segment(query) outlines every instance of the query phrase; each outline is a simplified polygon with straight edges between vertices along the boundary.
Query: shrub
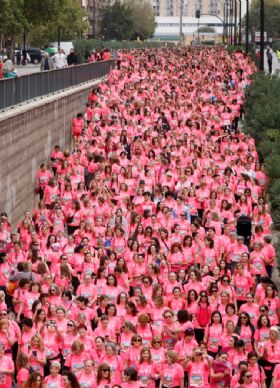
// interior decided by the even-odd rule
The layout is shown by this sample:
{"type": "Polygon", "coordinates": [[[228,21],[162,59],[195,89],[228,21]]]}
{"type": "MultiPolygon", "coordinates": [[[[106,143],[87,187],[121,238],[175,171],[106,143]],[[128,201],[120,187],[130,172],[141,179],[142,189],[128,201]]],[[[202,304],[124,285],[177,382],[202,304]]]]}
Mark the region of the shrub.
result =
{"type": "Polygon", "coordinates": [[[236,51],[240,51],[240,50],[244,52],[245,52],[245,47],[246,46],[242,45],[238,46],[240,45],[234,46],[231,45],[227,47],[227,50],[229,54],[231,54],[235,52],[236,51]]]}
{"type": "Polygon", "coordinates": [[[280,50],[280,40],[275,40],[274,42],[273,40],[272,47],[273,51],[276,52],[278,50],[280,50]]]}
{"type": "Polygon", "coordinates": [[[266,170],[268,174],[271,181],[271,183],[275,180],[280,179],[280,167],[279,169],[280,163],[280,154],[276,153],[271,153],[273,154],[270,154],[265,158],[266,170]]]}
{"type": "Polygon", "coordinates": [[[153,48],[171,46],[175,44],[155,41],[137,41],[139,40],[133,41],[103,41],[95,39],[86,40],[84,39],[79,39],[73,42],[74,47],[78,57],[80,63],[87,62],[87,59],[91,51],[95,49],[102,49],[102,48],[115,50],[122,49],[136,49],[153,48]]]}
{"type": "Polygon", "coordinates": [[[270,181],[269,196],[271,207],[271,211],[275,228],[280,230],[280,152],[279,154],[280,146],[280,79],[276,76],[271,76],[259,73],[254,76],[251,84],[246,94],[245,111],[245,127],[252,135],[256,139],[256,143],[261,159],[265,161],[266,169],[270,181]]]}

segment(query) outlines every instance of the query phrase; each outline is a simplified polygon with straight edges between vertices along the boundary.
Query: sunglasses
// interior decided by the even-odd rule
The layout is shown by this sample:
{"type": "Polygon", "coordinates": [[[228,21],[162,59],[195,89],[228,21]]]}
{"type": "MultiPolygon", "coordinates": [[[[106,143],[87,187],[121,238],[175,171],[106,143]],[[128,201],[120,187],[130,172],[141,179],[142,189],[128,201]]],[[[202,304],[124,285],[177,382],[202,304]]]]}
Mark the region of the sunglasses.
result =
{"type": "Polygon", "coordinates": [[[202,294],[201,297],[207,297],[207,295],[206,294],[202,294]]]}
{"type": "Polygon", "coordinates": [[[143,340],[139,339],[134,339],[133,342],[141,342],[143,340]]]}
{"type": "Polygon", "coordinates": [[[159,341],[153,341],[154,344],[161,344],[163,342],[159,341]]]}
{"type": "Polygon", "coordinates": [[[110,369],[102,369],[103,372],[110,372],[110,369]]]}
{"type": "Polygon", "coordinates": [[[227,282],[228,284],[229,280],[228,279],[224,279],[223,282],[227,282]]]}
{"type": "Polygon", "coordinates": [[[251,375],[245,375],[246,378],[251,378],[253,376],[251,375]]]}
{"type": "Polygon", "coordinates": [[[241,316],[240,319],[246,319],[247,321],[248,317],[244,316],[241,316]]]}
{"type": "Polygon", "coordinates": [[[70,323],[67,323],[67,326],[70,327],[74,327],[74,325],[70,323]]]}
{"type": "Polygon", "coordinates": [[[172,316],[170,315],[166,316],[164,317],[166,318],[172,318],[172,316]]]}
{"type": "Polygon", "coordinates": [[[258,311],[262,312],[266,312],[266,310],[265,309],[261,309],[258,311]]]}

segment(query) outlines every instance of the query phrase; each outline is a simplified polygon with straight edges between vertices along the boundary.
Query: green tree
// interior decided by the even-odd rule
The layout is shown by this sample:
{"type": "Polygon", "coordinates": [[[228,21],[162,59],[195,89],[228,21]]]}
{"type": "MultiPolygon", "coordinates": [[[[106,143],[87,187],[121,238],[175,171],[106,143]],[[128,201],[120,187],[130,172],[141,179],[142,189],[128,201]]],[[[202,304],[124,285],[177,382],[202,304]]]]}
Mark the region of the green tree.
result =
{"type": "Polygon", "coordinates": [[[105,39],[112,40],[125,40],[129,39],[133,32],[134,26],[134,22],[132,13],[132,9],[126,4],[123,4],[118,0],[111,6],[106,6],[103,12],[101,23],[101,33],[105,39]]]}
{"type": "Polygon", "coordinates": [[[41,46],[49,42],[58,40],[58,28],[60,32],[60,40],[72,40],[80,37],[87,27],[87,25],[84,11],[79,0],[60,0],[60,7],[54,7],[54,13],[47,22],[41,22],[29,32],[29,41],[31,45],[41,46]]]}
{"type": "Polygon", "coordinates": [[[26,40],[29,45],[40,46],[50,41],[57,40],[57,36],[58,26],[61,30],[61,38],[66,39],[72,39],[80,36],[82,31],[86,29],[85,15],[80,0],[46,0],[42,1],[36,0],[0,0],[0,34],[3,36],[7,46],[11,46],[11,50],[10,56],[13,57],[12,52],[17,38],[18,43],[22,45],[23,35],[25,31],[26,40]]]}
{"type": "MultiPolygon", "coordinates": [[[[272,38],[280,36],[280,0],[265,0],[265,31],[267,31],[268,37],[272,37],[272,38]]],[[[251,31],[260,31],[260,0],[252,0],[249,13],[250,19],[250,27],[251,31]]]]}
{"type": "Polygon", "coordinates": [[[213,33],[217,32],[215,30],[215,28],[206,26],[201,26],[198,30],[197,28],[197,32],[206,33],[213,33]]]}
{"type": "Polygon", "coordinates": [[[152,37],[154,33],[156,25],[153,9],[149,0],[126,0],[127,6],[132,10],[132,14],[134,25],[133,32],[130,38],[134,40],[138,38],[138,37],[142,40],[152,37]]]}
{"type": "Polygon", "coordinates": [[[0,34],[2,35],[4,44],[8,47],[8,54],[9,58],[12,58],[15,44],[15,39],[16,35],[22,31],[22,27],[24,22],[23,9],[23,4],[24,6],[23,0],[0,0],[0,34]]]}

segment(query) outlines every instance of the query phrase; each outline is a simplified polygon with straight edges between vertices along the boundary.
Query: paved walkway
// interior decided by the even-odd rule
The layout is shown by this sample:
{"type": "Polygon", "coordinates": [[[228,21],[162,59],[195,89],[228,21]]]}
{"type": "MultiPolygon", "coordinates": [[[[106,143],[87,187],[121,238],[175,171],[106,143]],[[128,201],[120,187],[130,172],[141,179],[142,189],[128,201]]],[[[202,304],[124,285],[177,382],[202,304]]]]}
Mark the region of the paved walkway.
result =
{"type": "Polygon", "coordinates": [[[21,76],[30,74],[40,72],[40,64],[34,65],[36,64],[29,64],[25,66],[19,65],[14,67],[16,67],[18,76],[21,76]]]}

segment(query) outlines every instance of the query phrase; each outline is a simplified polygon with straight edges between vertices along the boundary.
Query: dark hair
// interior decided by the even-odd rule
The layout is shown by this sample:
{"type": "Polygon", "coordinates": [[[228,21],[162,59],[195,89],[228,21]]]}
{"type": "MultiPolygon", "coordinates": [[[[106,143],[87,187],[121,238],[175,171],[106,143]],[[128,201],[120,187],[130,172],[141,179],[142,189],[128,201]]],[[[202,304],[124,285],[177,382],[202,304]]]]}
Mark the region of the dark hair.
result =
{"type": "Polygon", "coordinates": [[[225,310],[226,314],[228,311],[227,311],[230,306],[234,311],[235,315],[236,313],[236,308],[234,304],[232,303],[227,303],[225,310]]]}
{"type": "Polygon", "coordinates": [[[256,352],[252,351],[250,351],[247,356],[247,360],[249,360],[251,358],[256,357],[258,360],[258,356],[256,352]]]}
{"type": "Polygon", "coordinates": [[[249,314],[246,312],[240,312],[236,326],[235,331],[236,334],[240,335],[241,331],[241,315],[245,315],[248,319],[247,318],[246,326],[249,326],[252,332],[252,337],[253,335],[255,330],[254,327],[251,322],[249,314]]]}
{"type": "Polygon", "coordinates": [[[107,277],[107,282],[106,283],[108,286],[109,282],[108,281],[109,277],[115,278],[114,279],[114,287],[117,287],[118,286],[118,282],[116,276],[113,274],[109,274],[107,277]]]}
{"type": "Polygon", "coordinates": [[[105,308],[105,313],[108,317],[108,312],[109,308],[113,307],[114,309],[114,316],[116,316],[117,312],[117,310],[115,304],[111,303],[109,303],[105,308]]]}
{"type": "Polygon", "coordinates": [[[245,342],[241,339],[237,339],[234,344],[234,348],[236,349],[240,347],[244,347],[245,346],[245,342]]]}
{"type": "Polygon", "coordinates": [[[187,301],[189,305],[191,302],[190,297],[190,293],[193,292],[195,296],[195,300],[199,299],[198,298],[198,294],[196,290],[192,289],[191,288],[188,292],[187,297],[187,301]]]}
{"type": "Polygon", "coordinates": [[[128,307],[130,307],[132,311],[131,310],[132,316],[137,316],[138,312],[138,311],[134,302],[130,301],[128,301],[126,305],[128,307]]]}
{"type": "Polygon", "coordinates": [[[33,326],[33,322],[32,319],[24,317],[22,321],[22,325],[24,325],[30,328],[34,327],[33,326]]]}
{"type": "Polygon", "coordinates": [[[267,327],[270,328],[271,324],[269,317],[266,315],[263,315],[259,316],[257,323],[258,330],[259,329],[263,327],[261,321],[264,317],[267,319],[267,327]]]}
{"type": "Polygon", "coordinates": [[[71,387],[72,388],[80,388],[80,385],[75,374],[72,372],[68,370],[63,370],[62,375],[62,376],[66,376],[68,379],[70,383],[71,387]]]}
{"type": "Polygon", "coordinates": [[[249,370],[243,370],[240,372],[240,376],[238,382],[239,384],[243,384],[244,382],[245,374],[249,372],[249,370]]]}
{"type": "Polygon", "coordinates": [[[209,298],[207,292],[203,290],[201,292],[200,290],[199,296],[199,300],[198,304],[200,307],[201,299],[201,295],[202,293],[207,295],[206,303],[208,307],[209,306],[210,306],[209,298]]]}
{"type": "Polygon", "coordinates": [[[209,326],[210,326],[214,323],[213,319],[214,315],[219,315],[220,321],[220,325],[221,323],[223,327],[222,318],[222,316],[220,312],[221,311],[215,310],[214,310],[211,315],[210,323],[209,326]]]}
{"type": "Polygon", "coordinates": [[[188,321],[191,321],[192,319],[191,315],[189,314],[187,310],[179,310],[177,313],[177,319],[180,324],[182,324],[188,321]]]}
{"type": "Polygon", "coordinates": [[[124,375],[126,375],[130,377],[130,381],[137,381],[138,379],[138,374],[136,369],[132,367],[129,367],[124,370],[124,375]]]}

